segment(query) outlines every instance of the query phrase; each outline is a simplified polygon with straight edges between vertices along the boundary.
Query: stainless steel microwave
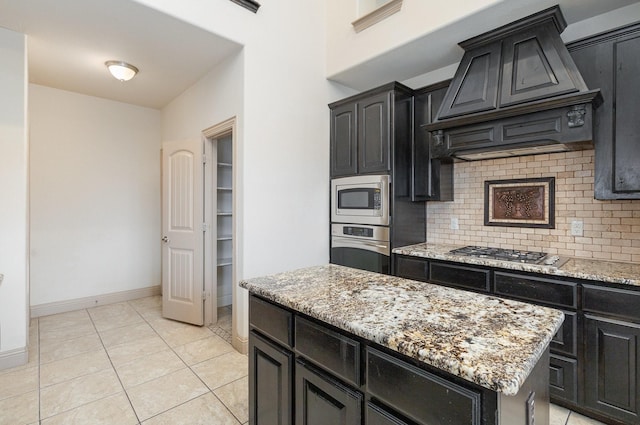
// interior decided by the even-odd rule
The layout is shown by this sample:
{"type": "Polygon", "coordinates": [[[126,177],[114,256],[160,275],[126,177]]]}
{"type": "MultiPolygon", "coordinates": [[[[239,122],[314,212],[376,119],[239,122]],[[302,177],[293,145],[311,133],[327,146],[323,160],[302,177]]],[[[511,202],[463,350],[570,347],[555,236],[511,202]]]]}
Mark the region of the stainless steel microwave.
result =
{"type": "Polygon", "coordinates": [[[348,223],[380,225],[384,226],[389,225],[389,191],[390,175],[363,175],[358,176],[338,178],[331,181],[331,221],[335,223],[348,223]]]}

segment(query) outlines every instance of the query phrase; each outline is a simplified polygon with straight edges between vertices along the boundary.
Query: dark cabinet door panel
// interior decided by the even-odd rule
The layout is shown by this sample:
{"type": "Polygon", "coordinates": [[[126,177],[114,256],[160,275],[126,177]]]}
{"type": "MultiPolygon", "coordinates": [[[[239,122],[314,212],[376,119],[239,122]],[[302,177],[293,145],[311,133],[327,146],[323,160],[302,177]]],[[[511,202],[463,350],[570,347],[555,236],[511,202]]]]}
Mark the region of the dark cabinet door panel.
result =
{"type": "Polygon", "coordinates": [[[481,413],[481,394],[470,389],[465,388],[388,355],[371,347],[367,347],[367,375],[366,379],[368,392],[374,397],[410,418],[425,424],[454,425],[466,424],[471,425],[478,425],[482,422],[481,413]]]}
{"type": "Polygon", "coordinates": [[[331,176],[352,175],[357,173],[357,155],[356,108],[356,103],[337,107],[331,111],[331,133],[330,137],[331,163],[331,176]]]}
{"type": "Polygon", "coordinates": [[[358,173],[382,173],[390,171],[390,93],[382,93],[358,102],[358,173]]]}
{"type": "Polygon", "coordinates": [[[318,371],[302,361],[296,361],[295,374],[296,389],[295,398],[295,407],[296,425],[361,425],[362,394],[352,390],[318,371]]]}
{"type": "Polygon", "coordinates": [[[585,314],[586,338],[585,387],[585,402],[586,406],[600,411],[610,416],[630,424],[640,424],[640,390],[636,384],[640,382],[639,359],[640,325],[585,314]]]}
{"type": "Polygon", "coordinates": [[[249,420],[252,425],[292,425],[292,405],[293,389],[292,385],[293,365],[293,353],[274,345],[252,330],[249,340],[249,420]]]}
{"type": "Polygon", "coordinates": [[[559,355],[551,354],[550,357],[549,372],[550,394],[552,398],[570,402],[577,403],[578,399],[578,367],[577,360],[559,355]]]}
{"type": "Polygon", "coordinates": [[[471,289],[486,292],[490,292],[490,280],[491,274],[490,270],[481,269],[434,262],[430,262],[430,281],[437,283],[441,283],[463,289],[471,289]]]}
{"type": "Polygon", "coordinates": [[[348,382],[356,386],[360,386],[360,345],[358,341],[328,329],[327,327],[316,324],[308,320],[295,316],[295,337],[297,353],[319,365],[348,382]]]}
{"type": "Polygon", "coordinates": [[[640,97],[640,34],[635,37],[614,43],[615,93],[615,131],[616,143],[614,151],[614,192],[640,192],[640,121],[637,117],[637,104],[640,97]]]}
{"type": "Polygon", "coordinates": [[[568,48],[589,89],[600,89],[604,102],[595,112],[594,142],[595,146],[595,166],[594,187],[596,199],[640,199],[640,155],[640,122],[637,118],[637,101],[640,96],[640,54],[640,25],[638,23],[569,44],[568,48]]]}

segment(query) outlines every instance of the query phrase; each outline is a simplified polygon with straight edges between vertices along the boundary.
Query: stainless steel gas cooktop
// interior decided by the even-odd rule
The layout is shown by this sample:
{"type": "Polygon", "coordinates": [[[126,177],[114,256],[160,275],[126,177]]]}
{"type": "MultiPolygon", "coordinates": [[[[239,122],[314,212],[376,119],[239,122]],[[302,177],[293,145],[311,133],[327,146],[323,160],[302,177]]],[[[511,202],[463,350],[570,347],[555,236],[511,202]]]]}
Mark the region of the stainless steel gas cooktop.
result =
{"type": "Polygon", "coordinates": [[[536,264],[556,267],[560,267],[569,260],[555,255],[549,255],[544,252],[515,250],[489,247],[471,246],[466,246],[461,248],[455,249],[450,251],[451,254],[506,261],[510,261],[529,264],[536,264]]]}

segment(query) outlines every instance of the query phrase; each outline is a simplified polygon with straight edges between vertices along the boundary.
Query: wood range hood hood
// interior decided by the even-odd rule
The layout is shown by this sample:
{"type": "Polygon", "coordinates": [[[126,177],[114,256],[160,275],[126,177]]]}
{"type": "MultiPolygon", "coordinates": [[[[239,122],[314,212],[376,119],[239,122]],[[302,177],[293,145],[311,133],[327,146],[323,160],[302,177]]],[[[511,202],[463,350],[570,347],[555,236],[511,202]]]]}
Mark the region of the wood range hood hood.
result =
{"type": "Polygon", "coordinates": [[[566,28],[566,22],[558,5],[460,43],[465,52],[435,120],[422,128],[433,133],[431,150],[434,158],[456,158],[464,160],[476,160],[593,148],[593,111],[601,102],[600,90],[589,90],[560,37],[560,33],[566,28]]]}

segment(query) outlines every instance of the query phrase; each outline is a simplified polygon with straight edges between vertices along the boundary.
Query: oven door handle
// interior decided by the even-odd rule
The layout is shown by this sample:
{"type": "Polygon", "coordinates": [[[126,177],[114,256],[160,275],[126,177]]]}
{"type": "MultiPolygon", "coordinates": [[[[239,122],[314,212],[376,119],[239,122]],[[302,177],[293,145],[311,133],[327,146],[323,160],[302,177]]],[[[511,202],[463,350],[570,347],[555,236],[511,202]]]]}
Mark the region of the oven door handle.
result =
{"type": "Polygon", "coordinates": [[[390,257],[390,247],[388,242],[380,241],[372,241],[339,237],[334,236],[332,239],[332,248],[348,248],[361,249],[385,255],[390,257]]]}

